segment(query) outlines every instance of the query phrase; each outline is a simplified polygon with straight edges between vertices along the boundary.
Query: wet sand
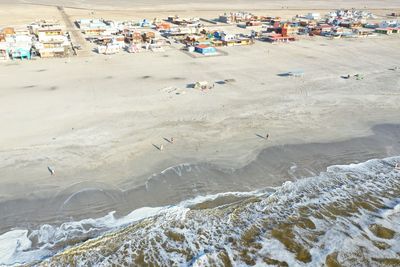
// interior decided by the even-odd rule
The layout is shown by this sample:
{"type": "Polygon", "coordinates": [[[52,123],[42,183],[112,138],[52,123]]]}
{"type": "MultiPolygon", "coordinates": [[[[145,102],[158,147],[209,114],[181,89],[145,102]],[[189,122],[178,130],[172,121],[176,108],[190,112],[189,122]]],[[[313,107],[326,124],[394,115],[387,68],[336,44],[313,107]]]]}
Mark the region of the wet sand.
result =
{"type": "Polygon", "coordinates": [[[101,217],[112,211],[116,211],[116,217],[123,216],[136,209],[145,206],[157,207],[175,204],[186,199],[223,192],[234,192],[251,191],[262,188],[279,186],[285,181],[292,181],[303,178],[318,175],[330,165],[358,163],[369,159],[395,156],[400,154],[400,125],[386,124],[373,127],[373,135],[338,142],[283,145],[270,147],[261,151],[254,160],[239,168],[224,168],[208,162],[196,162],[173,166],[161,172],[146,176],[147,180],[145,185],[132,188],[128,181],[119,188],[100,182],[84,182],[72,185],[50,198],[42,198],[27,200],[23,199],[3,202],[0,206],[0,213],[7,215],[0,218],[0,232],[5,232],[15,227],[25,229],[36,229],[47,222],[56,225],[67,221],[101,217]],[[126,191],[122,188],[131,188],[126,191]]]}

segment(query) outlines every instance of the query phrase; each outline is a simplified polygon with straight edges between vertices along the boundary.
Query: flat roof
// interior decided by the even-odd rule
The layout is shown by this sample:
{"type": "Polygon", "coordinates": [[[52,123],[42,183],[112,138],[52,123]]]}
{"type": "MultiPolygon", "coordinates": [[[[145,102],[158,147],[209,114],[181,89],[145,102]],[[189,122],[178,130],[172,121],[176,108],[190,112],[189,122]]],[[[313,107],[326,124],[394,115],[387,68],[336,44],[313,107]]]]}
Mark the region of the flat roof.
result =
{"type": "Polygon", "coordinates": [[[377,28],[374,30],[399,30],[400,28],[400,27],[388,27],[384,28],[377,28]]]}
{"type": "Polygon", "coordinates": [[[60,28],[51,28],[49,29],[39,29],[38,32],[55,31],[62,31],[62,29],[60,28]]]}
{"type": "Polygon", "coordinates": [[[204,44],[200,44],[194,47],[199,48],[203,48],[201,49],[206,48],[211,47],[209,46],[204,44]]]}

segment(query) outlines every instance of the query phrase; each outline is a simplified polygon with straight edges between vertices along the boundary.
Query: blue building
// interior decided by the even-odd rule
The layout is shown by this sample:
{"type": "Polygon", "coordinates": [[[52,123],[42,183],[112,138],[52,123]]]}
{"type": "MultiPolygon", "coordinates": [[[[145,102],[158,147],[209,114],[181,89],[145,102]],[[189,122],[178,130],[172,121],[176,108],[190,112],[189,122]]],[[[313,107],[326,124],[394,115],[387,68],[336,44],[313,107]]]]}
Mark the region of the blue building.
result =
{"type": "Polygon", "coordinates": [[[21,60],[25,58],[27,59],[31,59],[31,54],[29,50],[22,48],[18,48],[11,52],[12,59],[20,58],[21,60]]]}
{"type": "Polygon", "coordinates": [[[195,51],[204,55],[214,54],[216,53],[216,49],[213,47],[202,44],[201,45],[197,45],[195,48],[195,51]]]}

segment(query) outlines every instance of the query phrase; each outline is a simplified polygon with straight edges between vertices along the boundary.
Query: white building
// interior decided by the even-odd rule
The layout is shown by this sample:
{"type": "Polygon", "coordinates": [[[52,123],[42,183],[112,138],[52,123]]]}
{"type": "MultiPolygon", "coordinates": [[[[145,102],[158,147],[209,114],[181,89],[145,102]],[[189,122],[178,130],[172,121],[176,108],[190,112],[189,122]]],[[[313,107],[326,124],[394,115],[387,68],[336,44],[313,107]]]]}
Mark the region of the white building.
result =
{"type": "Polygon", "coordinates": [[[379,23],[379,28],[398,27],[400,25],[398,21],[396,20],[392,20],[388,21],[383,21],[379,23]]]}
{"type": "Polygon", "coordinates": [[[306,19],[313,20],[317,20],[321,19],[321,17],[320,13],[308,13],[305,17],[306,19]]]}
{"type": "Polygon", "coordinates": [[[228,41],[235,40],[236,38],[236,36],[232,34],[228,34],[224,32],[222,33],[221,34],[221,40],[224,41],[228,41]]]}

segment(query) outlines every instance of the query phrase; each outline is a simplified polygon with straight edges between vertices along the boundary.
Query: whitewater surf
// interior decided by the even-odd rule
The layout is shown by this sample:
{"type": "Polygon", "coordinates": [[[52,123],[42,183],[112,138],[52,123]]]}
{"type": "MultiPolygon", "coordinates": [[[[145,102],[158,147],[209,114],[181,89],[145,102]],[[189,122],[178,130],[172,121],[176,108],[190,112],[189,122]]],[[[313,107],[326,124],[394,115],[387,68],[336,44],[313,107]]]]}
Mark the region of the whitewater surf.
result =
{"type": "Polygon", "coordinates": [[[400,172],[395,169],[395,164],[400,161],[400,156],[383,159],[376,159],[357,164],[332,166],[318,176],[285,183],[281,186],[247,193],[226,193],[195,198],[169,207],[139,209],[124,217],[118,219],[111,213],[105,217],[66,223],[57,227],[46,225],[37,230],[14,230],[0,236],[0,264],[10,265],[19,263],[42,266],[98,266],[123,265],[188,266],[274,265],[281,266],[331,266],[400,265],[400,172]]]}

